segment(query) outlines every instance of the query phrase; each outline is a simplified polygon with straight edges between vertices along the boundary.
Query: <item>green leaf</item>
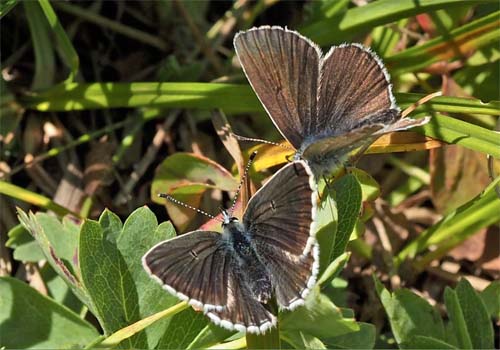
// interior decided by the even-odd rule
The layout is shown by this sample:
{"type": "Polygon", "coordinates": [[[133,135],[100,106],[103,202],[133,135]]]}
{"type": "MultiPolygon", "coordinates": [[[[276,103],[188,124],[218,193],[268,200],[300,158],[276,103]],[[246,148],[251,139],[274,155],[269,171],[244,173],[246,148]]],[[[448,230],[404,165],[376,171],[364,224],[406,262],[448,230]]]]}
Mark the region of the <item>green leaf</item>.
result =
{"type": "Polygon", "coordinates": [[[340,309],[332,303],[328,297],[320,292],[316,286],[306,298],[305,305],[291,312],[286,312],[280,313],[280,330],[285,340],[290,337],[289,333],[303,332],[321,339],[333,337],[359,330],[359,326],[354,319],[348,319],[344,318],[340,309]]]}
{"type": "Polygon", "coordinates": [[[458,341],[459,348],[484,349],[494,347],[494,340],[493,327],[488,313],[484,304],[481,299],[466,279],[462,279],[458,284],[455,290],[446,287],[444,295],[444,299],[451,322],[458,341]]]}
{"type": "Polygon", "coordinates": [[[374,325],[368,323],[358,322],[359,327],[360,326],[359,330],[335,337],[329,338],[324,340],[328,347],[328,348],[345,349],[371,349],[375,346],[376,329],[374,325]]]}
{"type": "Polygon", "coordinates": [[[362,198],[362,202],[373,201],[380,196],[380,186],[376,180],[369,174],[363,170],[356,168],[349,168],[349,172],[355,176],[358,182],[361,187],[362,198]]]}
{"type": "Polygon", "coordinates": [[[324,271],[321,275],[317,282],[317,285],[322,285],[326,282],[331,280],[336,277],[347,263],[350,257],[350,253],[345,252],[339,256],[332,261],[324,271]]]}
{"type": "Polygon", "coordinates": [[[7,248],[8,247],[14,250],[13,256],[15,260],[26,262],[37,262],[45,258],[43,252],[40,248],[38,244],[33,237],[25,227],[20,224],[11,228],[7,234],[9,238],[5,244],[7,248]]]}
{"type": "Polygon", "coordinates": [[[206,316],[204,316],[202,312],[197,312],[190,308],[177,314],[172,318],[170,323],[159,342],[157,347],[160,349],[183,349],[188,347],[197,337],[202,330],[207,326],[208,320],[206,316]]]}
{"type": "MultiPolygon", "coordinates": [[[[168,293],[155,281],[146,273],[142,265],[142,256],[154,245],[159,242],[175,237],[175,230],[170,222],[165,222],[158,225],[155,215],[145,206],[134,211],[125,222],[117,241],[117,246],[127,265],[127,269],[131,276],[134,282],[138,297],[138,305],[140,312],[140,317],[143,318],[167,308],[179,302],[178,299],[168,293]]],[[[148,348],[155,347],[158,342],[163,335],[170,320],[166,319],[157,322],[147,328],[146,332],[148,339],[148,348]]]]}
{"type": "Polygon", "coordinates": [[[355,175],[351,174],[347,174],[334,183],[333,187],[335,191],[335,200],[337,204],[338,220],[338,226],[335,238],[334,246],[330,257],[330,261],[341,255],[345,250],[360,213],[362,200],[362,189],[355,175]]]}
{"type": "Polygon", "coordinates": [[[489,284],[487,288],[480,293],[480,295],[488,311],[490,316],[495,318],[500,319],[500,281],[494,281],[489,284]]]}
{"type": "Polygon", "coordinates": [[[408,17],[414,16],[418,14],[443,8],[451,8],[455,6],[463,6],[464,4],[475,5],[481,3],[494,2],[486,0],[479,1],[473,0],[419,0],[418,5],[412,0],[380,0],[369,3],[364,6],[355,7],[349,10],[344,14],[342,13],[338,16],[334,16],[311,24],[300,29],[301,33],[320,45],[340,43],[345,41],[361,32],[371,30],[375,27],[393,22],[408,17]]]}
{"type": "Polygon", "coordinates": [[[99,334],[93,326],[65,307],[42,295],[24,283],[16,279],[8,277],[0,277],[0,346],[8,348],[50,348],[57,349],[81,348],[96,338],[99,334]]]}
{"type": "Polygon", "coordinates": [[[320,249],[320,276],[323,272],[323,270],[327,268],[330,264],[338,225],[338,217],[336,203],[334,199],[333,189],[325,188],[322,193],[322,197],[316,215],[316,236],[320,249]]]}
{"type": "MultiPolygon", "coordinates": [[[[210,347],[215,345],[226,339],[230,336],[236,332],[230,331],[226,329],[219,327],[209,321],[208,323],[199,333],[185,349],[198,349],[210,347]]],[[[198,317],[198,314],[190,314],[194,317],[198,317]]]]}
{"type": "Polygon", "coordinates": [[[282,337],[285,342],[289,344],[296,349],[327,349],[324,343],[319,339],[309,334],[298,331],[299,332],[289,332],[282,334],[282,337]]]}
{"type": "Polygon", "coordinates": [[[78,240],[78,226],[68,219],[65,219],[62,224],[56,218],[43,213],[34,214],[30,212],[29,215],[18,208],[18,217],[20,222],[30,233],[34,237],[50,265],[57,273],[71,288],[74,294],[92,311],[94,307],[85,288],[82,283],[78,274],[79,268],[77,264],[77,252],[76,247],[78,240]]]}
{"type": "MultiPolygon", "coordinates": [[[[115,228],[122,226],[118,217],[106,210],[101,216],[99,222],[88,220],[83,224],[80,235],[79,255],[82,279],[95,306],[94,315],[98,318],[106,336],[140,319],[138,304],[139,302],[136,287],[123,257],[117,247],[115,241],[119,233],[115,228]]],[[[144,333],[140,333],[123,342],[122,345],[129,347],[147,347],[147,340],[144,333]]]]}
{"type": "Polygon", "coordinates": [[[40,270],[41,276],[46,286],[47,286],[48,294],[53,300],[67,307],[71,310],[78,314],[81,314],[83,305],[81,301],[77,298],[71,290],[70,286],[59,276],[49,264],[45,264],[40,270]]]}
{"type": "Polygon", "coordinates": [[[409,338],[405,343],[401,344],[401,348],[408,349],[457,349],[456,347],[444,341],[430,337],[421,335],[417,335],[409,338]]]}
{"type": "Polygon", "coordinates": [[[433,308],[427,301],[408,290],[404,289],[398,290],[391,294],[387,289],[385,289],[378,279],[374,278],[376,289],[383,306],[388,316],[392,331],[397,342],[401,347],[413,337],[419,335],[430,337],[440,340],[445,341],[445,335],[444,326],[438,311],[433,308]]]}
{"type": "MultiPolygon", "coordinates": [[[[170,223],[164,223],[158,226],[154,215],[148,208],[144,207],[138,209],[131,214],[123,226],[119,218],[114,214],[106,210],[101,216],[98,222],[87,220],[82,227],[80,237],[80,257],[82,278],[95,305],[97,316],[101,323],[106,336],[143,318],[167,308],[178,302],[176,298],[165,292],[158,283],[149,277],[142,267],[141,258],[154,244],[173,237],[175,231],[170,223]]],[[[147,328],[145,332],[138,333],[122,342],[121,346],[150,348],[155,347],[171,321],[167,319],[159,321],[147,328]]]]}

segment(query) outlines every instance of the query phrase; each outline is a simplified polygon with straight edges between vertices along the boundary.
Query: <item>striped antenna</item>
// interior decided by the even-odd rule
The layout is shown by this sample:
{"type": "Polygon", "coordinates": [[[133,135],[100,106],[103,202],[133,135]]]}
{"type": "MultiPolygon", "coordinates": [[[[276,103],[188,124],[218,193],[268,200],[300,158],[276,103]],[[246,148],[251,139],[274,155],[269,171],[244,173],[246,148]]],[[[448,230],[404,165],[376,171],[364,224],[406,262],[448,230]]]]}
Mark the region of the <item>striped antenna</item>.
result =
{"type": "Polygon", "coordinates": [[[236,192],[232,202],[230,210],[228,212],[230,218],[233,214],[238,196],[239,196],[242,186],[246,178],[251,165],[257,154],[257,151],[254,151],[250,156],[246,166],[243,174],[236,192]]]}
{"type": "Polygon", "coordinates": [[[189,209],[193,210],[210,218],[221,222],[225,222],[224,221],[204,211],[189,205],[183,202],[178,200],[167,194],[158,194],[159,197],[167,199],[175,204],[182,206],[189,209]]]}
{"type": "Polygon", "coordinates": [[[294,148],[288,146],[283,144],[266,140],[254,138],[251,138],[243,136],[238,135],[233,133],[234,136],[237,140],[242,141],[246,141],[262,143],[276,146],[284,148],[290,150],[294,150],[294,148]]]}

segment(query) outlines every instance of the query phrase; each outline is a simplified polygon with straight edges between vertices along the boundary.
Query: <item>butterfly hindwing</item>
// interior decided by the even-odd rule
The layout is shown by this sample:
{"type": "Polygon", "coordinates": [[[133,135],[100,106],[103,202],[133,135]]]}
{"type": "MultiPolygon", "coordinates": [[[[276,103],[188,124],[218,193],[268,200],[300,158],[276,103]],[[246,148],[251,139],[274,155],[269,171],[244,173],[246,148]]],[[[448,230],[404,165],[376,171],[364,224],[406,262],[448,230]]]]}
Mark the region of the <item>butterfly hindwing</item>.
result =
{"type": "Polygon", "coordinates": [[[247,331],[250,333],[263,333],[268,329],[276,324],[276,317],[269,312],[262,304],[252,297],[252,293],[244,279],[237,269],[229,270],[228,296],[226,305],[221,309],[207,311],[207,315],[215,324],[230,330],[247,331]]]}
{"type": "Polygon", "coordinates": [[[310,132],[314,135],[320,135],[326,131],[332,134],[338,134],[355,129],[362,125],[380,123],[378,116],[388,115],[387,111],[392,110],[396,111],[393,118],[384,122],[391,123],[397,120],[400,116],[393,96],[388,74],[379,58],[368,49],[358,44],[347,44],[332,47],[321,61],[321,75],[319,87],[319,102],[317,118],[314,124],[317,129],[310,132]]]}
{"type": "Polygon", "coordinates": [[[310,288],[315,282],[318,266],[318,249],[315,237],[314,221],[317,199],[317,194],[312,173],[306,163],[302,161],[297,161],[287,165],[278,171],[250,200],[246,209],[243,220],[244,225],[264,265],[269,270],[279,306],[292,309],[302,303],[305,296],[310,288]]]}
{"type": "Polygon", "coordinates": [[[226,305],[228,297],[228,274],[233,257],[231,249],[227,249],[220,233],[208,231],[194,231],[160,243],[149,250],[143,257],[143,265],[148,273],[162,284],[166,290],[184,300],[189,300],[190,304],[200,309],[219,309],[226,305]]]}

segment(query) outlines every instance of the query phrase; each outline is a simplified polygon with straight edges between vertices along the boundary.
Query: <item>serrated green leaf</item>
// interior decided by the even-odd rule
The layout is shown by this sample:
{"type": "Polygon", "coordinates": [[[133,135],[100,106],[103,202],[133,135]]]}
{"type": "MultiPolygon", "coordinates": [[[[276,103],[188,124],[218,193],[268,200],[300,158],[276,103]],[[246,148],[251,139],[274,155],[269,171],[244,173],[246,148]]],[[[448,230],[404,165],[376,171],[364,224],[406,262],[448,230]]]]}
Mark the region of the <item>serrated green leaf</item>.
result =
{"type": "MultiPolygon", "coordinates": [[[[140,319],[137,290],[124,258],[118,249],[115,240],[119,233],[112,228],[121,226],[121,221],[117,216],[106,210],[101,216],[99,222],[88,220],[82,225],[80,236],[79,256],[80,260],[82,279],[95,306],[95,311],[106,336],[140,319]]],[[[121,345],[127,347],[147,348],[147,341],[145,333],[140,333],[126,340],[121,345]]]]}
{"type": "Polygon", "coordinates": [[[68,219],[61,223],[56,218],[43,213],[34,214],[30,212],[29,215],[18,208],[18,217],[20,222],[30,233],[34,237],[48,262],[57,273],[71,288],[73,292],[90,310],[95,310],[92,302],[78,274],[79,268],[76,257],[77,252],[76,247],[78,240],[78,226],[68,219]]]}
{"type": "Polygon", "coordinates": [[[65,306],[69,309],[73,311],[77,314],[80,314],[82,311],[83,304],[74,294],[71,289],[68,285],[54,270],[49,264],[45,264],[40,270],[41,276],[44,282],[47,287],[48,292],[48,296],[52,298],[55,301],[65,306]]]}
{"type": "MultiPolygon", "coordinates": [[[[117,240],[117,246],[127,265],[128,270],[134,282],[138,297],[138,304],[141,319],[167,308],[179,302],[179,300],[165,291],[157,282],[151,279],[142,266],[142,257],[153,245],[176,236],[175,230],[170,222],[165,222],[159,225],[154,214],[145,206],[134,211],[125,222],[117,240]]],[[[170,321],[168,318],[154,323],[146,329],[148,344],[148,348],[152,348],[156,346],[163,335],[170,321]]]]}
{"type": "MultiPolygon", "coordinates": [[[[123,225],[118,217],[109,211],[105,211],[101,216],[99,222],[88,220],[82,227],[80,243],[80,253],[82,278],[96,306],[97,315],[107,336],[148,316],[161,311],[177,303],[177,299],[164,291],[158,283],[149,277],[142,266],[141,259],[145,252],[158,242],[171,238],[176,234],[170,223],[164,223],[158,226],[155,215],[147,208],[143,207],[133,212],[123,225]]],[[[151,348],[156,346],[170,324],[171,319],[164,319],[155,323],[142,332],[127,338],[119,345],[124,346],[151,348]]]]}
{"type": "Polygon", "coordinates": [[[8,247],[14,250],[13,256],[15,260],[26,262],[37,262],[44,259],[45,257],[43,253],[38,244],[33,237],[26,228],[19,224],[10,229],[7,234],[9,238],[5,244],[7,248],[8,247]]]}
{"type": "Polygon", "coordinates": [[[16,279],[8,277],[0,277],[0,347],[13,348],[40,348],[45,349],[52,348],[67,349],[76,347],[81,348],[87,345],[99,335],[95,328],[68,309],[49,298],[42,295],[26,284],[16,279]]]}

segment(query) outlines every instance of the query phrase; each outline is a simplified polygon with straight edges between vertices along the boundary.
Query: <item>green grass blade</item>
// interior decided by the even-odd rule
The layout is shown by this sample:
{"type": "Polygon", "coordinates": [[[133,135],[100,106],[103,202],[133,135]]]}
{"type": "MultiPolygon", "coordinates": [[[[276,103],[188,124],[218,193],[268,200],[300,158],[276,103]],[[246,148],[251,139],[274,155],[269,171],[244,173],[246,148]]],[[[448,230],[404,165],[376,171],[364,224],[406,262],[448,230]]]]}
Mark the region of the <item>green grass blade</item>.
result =
{"type": "MultiPolygon", "coordinates": [[[[73,83],[61,84],[40,92],[33,92],[20,98],[20,102],[23,107],[40,111],[64,111],[114,108],[159,107],[211,109],[220,108],[226,111],[237,113],[265,112],[263,108],[249,85],[237,84],[181,82],[175,83],[136,82],[134,83],[73,83]]],[[[488,103],[484,103],[479,100],[454,97],[436,97],[416,110],[433,110],[439,112],[468,113],[494,115],[498,115],[500,110],[500,101],[492,101],[488,103]]],[[[407,93],[396,93],[396,98],[402,108],[414,103],[424,96],[423,94],[407,93]]]]}
{"type": "Polygon", "coordinates": [[[17,0],[5,0],[0,2],[0,19],[4,16],[17,5],[19,1],[17,0]]]}
{"type": "Polygon", "coordinates": [[[433,63],[440,61],[464,57],[470,52],[482,47],[499,41],[500,37],[500,13],[498,11],[453,30],[447,34],[433,39],[422,45],[414,46],[404,51],[389,57],[385,58],[384,62],[393,75],[399,75],[406,72],[413,72],[427,67],[433,63]]]}
{"type": "Polygon", "coordinates": [[[433,251],[428,253],[421,259],[415,262],[415,268],[422,269],[433,260],[443,256],[454,247],[461,243],[482,228],[487,227],[496,223],[500,222],[500,201],[494,188],[500,183],[500,176],[488,186],[485,191],[472,200],[467,203],[445,217],[441,221],[424,232],[404,248],[398,255],[396,259],[397,264],[409,258],[414,258],[417,254],[426,250],[432,245],[437,247],[433,251]]]}
{"type": "Polygon", "coordinates": [[[457,6],[469,5],[471,6],[483,3],[495,3],[495,0],[421,0],[417,2],[414,0],[379,0],[349,10],[343,16],[334,16],[311,24],[300,29],[301,33],[320,45],[324,45],[338,43],[348,40],[355,35],[363,31],[368,31],[378,26],[393,22],[422,13],[442,9],[448,9],[457,6]]]}
{"type": "Polygon", "coordinates": [[[25,1],[23,4],[25,12],[27,18],[32,39],[33,47],[35,58],[35,71],[31,87],[35,90],[47,88],[52,85],[55,73],[55,60],[53,47],[50,29],[40,6],[37,2],[31,1],[25,1]]]}
{"type": "Polygon", "coordinates": [[[60,49],[61,58],[70,69],[70,74],[65,82],[70,82],[74,80],[78,72],[79,66],[79,58],[76,51],[68,37],[57,16],[48,0],[39,0],[39,4],[40,4],[49,24],[54,32],[56,39],[60,49]]]}
{"type": "Polygon", "coordinates": [[[439,114],[436,114],[428,124],[415,130],[421,132],[427,136],[432,137],[450,143],[460,145],[464,147],[491,155],[496,158],[500,158],[500,133],[496,131],[490,130],[464,121],[439,114]]]}
{"type": "Polygon", "coordinates": [[[21,187],[19,187],[10,183],[0,180],[0,193],[25,202],[41,207],[47,210],[51,210],[58,215],[63,216],[69,214],[79,217],[79,215],[56,203],[49,198],[33,192],[21,187]]]}

